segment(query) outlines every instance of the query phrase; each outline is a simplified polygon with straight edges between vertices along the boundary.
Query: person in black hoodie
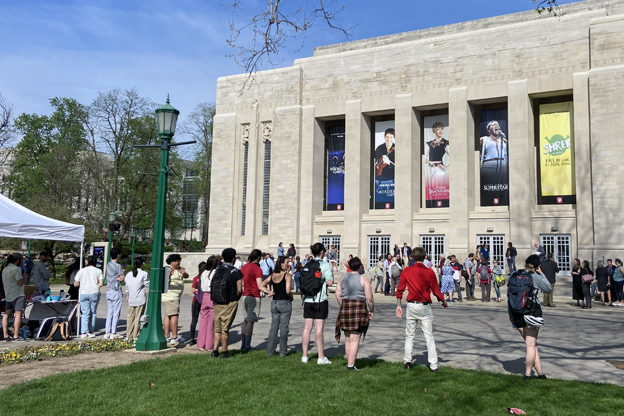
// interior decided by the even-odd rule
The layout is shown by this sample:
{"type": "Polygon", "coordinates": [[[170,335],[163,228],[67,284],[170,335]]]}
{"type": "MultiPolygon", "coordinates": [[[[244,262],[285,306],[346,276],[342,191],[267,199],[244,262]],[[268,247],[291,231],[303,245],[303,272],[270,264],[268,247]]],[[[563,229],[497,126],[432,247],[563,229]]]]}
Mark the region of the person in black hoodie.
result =
{"type": "Polygon", "coordinates": [[[551,293],[544,293],[543,298],[543,305],[551,307],[556,307],[554,300],[554,288],[556,281],[556,275],[559,271],[557,263],[553,261],[553,253],[548,253],[546,260],[540,263],[540,269],[544,275],[545,275],[551,286],[551,293]]]}

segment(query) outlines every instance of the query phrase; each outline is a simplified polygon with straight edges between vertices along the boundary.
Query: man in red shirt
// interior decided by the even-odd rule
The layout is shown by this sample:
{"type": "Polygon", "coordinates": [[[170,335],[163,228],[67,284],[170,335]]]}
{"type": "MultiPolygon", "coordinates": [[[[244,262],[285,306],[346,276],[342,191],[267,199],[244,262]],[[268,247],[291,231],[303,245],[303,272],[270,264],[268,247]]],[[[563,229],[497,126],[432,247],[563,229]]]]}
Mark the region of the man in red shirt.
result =
{"type": "Polygon", "coordinates": [[[243,301],[245,316],[241,331],[242,339],[241,346],[241,350],[246,351],[252,350],[251,345],[254,323],[258,321],[260,310],[261,297],[259,287],[262,282],[262,271],[259,265],[263,253],[258,249],[254,249],[249,256],[248,261],[241,269],[243,276],[243,301]]]}
{"type": "Polygon", "coordinates": [[[442,294],[434,272],[423,264],[426,255],[425,251],[421,246],[412,250],[412,257],[415,261],[414,265],[404,269],[401,275],[399,286],[396,291],[397,304],[396,313],[397,317],[401,318],[403,314],[401,303],[404,290],[408,289],[406,313],[406,331],[404,361],[404,369],[410,370],[412,363],[412,353],[416,324],[420,321],[427,346],[429,367],[432,372],[436,372],[438,367],[437,354],[432,330],[433,316],[431,308],[431,292],[435,295],[439,301],[443,302],[443,306],[447,308],[447,303],[442,294]]]}

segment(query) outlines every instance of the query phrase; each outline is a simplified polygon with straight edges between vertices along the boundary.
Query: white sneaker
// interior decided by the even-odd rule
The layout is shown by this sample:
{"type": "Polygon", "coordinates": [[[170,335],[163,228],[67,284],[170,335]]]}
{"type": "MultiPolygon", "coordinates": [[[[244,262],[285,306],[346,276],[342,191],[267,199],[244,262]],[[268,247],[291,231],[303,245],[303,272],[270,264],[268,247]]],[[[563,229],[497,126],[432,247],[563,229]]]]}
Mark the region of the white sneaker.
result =
{"type": "Polygon", "coordinates": [[[170,341],[170,345],[174,346],[178,345],[179,341],[177,339],[173,338],[170,341]]]}
{"type": "Polygon", "coordinates": [[[91,333],[88,333],[87,336],[89,338],[95,338],[95,334],[91,333]]]}
{"type": "Polygon", "coordinates": [[[170,336],[168,337],[166,337],[166,341],[168,342],[172,340],[172,337],[170,336]]]}
{"type": "Polygon", "coordinates": [[[103,338],[104,339],[112,339],[112,334],[108,333],[106,333],[103,338]]]}
{"type": "Polygon", "coordinates": [[[308,361],[308,357],[306,356],[302,356],[301,358],[301,362],[303,363],[307,363],[308,361]]]}
{"type": "Polygon", "coordinates": [[[317,364],[320,365],[324,365],[333,363],[326,357],[321,358],[317,359],[317,364]]]}
{"type": "Polygon", "coordinates": [[[80,338],[85,339],[83,338],[87,338],[87,334],[85,333],[84,333],[80,335],[80,338]]]}
{"type": "Polygon", "coordinates": [[[180,343],[184,343],[185,341],[185,339],[183,337],[179,336],[175,339],[180,343]]]}

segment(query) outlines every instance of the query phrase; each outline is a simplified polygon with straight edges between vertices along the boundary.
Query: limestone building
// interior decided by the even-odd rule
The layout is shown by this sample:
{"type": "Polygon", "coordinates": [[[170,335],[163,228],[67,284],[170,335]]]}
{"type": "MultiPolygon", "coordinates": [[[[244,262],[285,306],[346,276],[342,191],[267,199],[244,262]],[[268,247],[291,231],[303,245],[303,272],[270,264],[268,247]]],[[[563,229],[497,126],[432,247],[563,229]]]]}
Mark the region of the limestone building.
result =
{"type": "Polygon", "coordinates": [[[218,79],[213,155],[208,252],[219,252],[229,245],[246,254],[256,247],[275,253],[278,242],[294,243],[302,256],[315,240],[339,246],[342,254],[357,254],[370,264],[397,244],[422,245],[433,255],[456,254],[461,260],[479,244],[488,243],[493,256],[503,261],[506,245],[512,241],[523,261],[538,241],[556,256],[563,271],[569,271],[574,257],[592,261],[624,255],[624,214],[620,201],[624,165],[621,160],[624,100],[624,2],[591,0],[563,6],[564,18],[537,15],[534,11],[316,48],[312,57],[296,60],[294,66],[260,73],[251,89],[238,96],[244,74],[218,79]]]}

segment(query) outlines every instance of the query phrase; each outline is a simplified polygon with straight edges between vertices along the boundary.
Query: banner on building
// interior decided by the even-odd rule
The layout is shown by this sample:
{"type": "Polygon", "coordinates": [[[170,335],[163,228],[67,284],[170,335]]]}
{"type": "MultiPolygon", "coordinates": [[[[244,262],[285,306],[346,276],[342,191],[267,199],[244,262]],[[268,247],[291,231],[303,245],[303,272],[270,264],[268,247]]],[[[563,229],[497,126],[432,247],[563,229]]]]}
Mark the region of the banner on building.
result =
{"type": "Polygon", "coordinates": [[[344,210],[344,191],[345,169],[345,127],[344,126],[336,126],[329,129],[328,147],[327,158],[327,189],[326,202],[327,210],[344,210]]]}
{"type": "Polygon", "coordinates": [[[448,114],[434,116],[424,117],[424,132],[423,136],[424,144],[425,161],[424,168],[424,186],[426,206],[428,208],[449,207],[449,143],[448,139],[449,135],[449,119],[448,114]]]}
{"type": "Polygon", "coordinates": [[[539,127],[540,131],[539,152],[541,188],[542,203],[575,203],[568,198],[576,195],[575,180],[574,141],[572,127],[572,102],[565,102],[561,103],[545,104],[539,106],[539,127]]]}
{"type": "Polygon", "coordinates": [[[508,156],[508,139],[507,135],[508,121],[508,113],[507,108],[482,110],[480,114],[479,126],[480,134],[480,196],[481,206],[509,206],[509,179],[508,156]]]}
{"type": "Polygon", "coordinates": [[[394,209],[395,179],[395,157],[396,153],[395,148],[395,121],[386,121],[376,122],[375,125],[373,165],[374,185],[373,205],[375,209],[394,209]]]}

